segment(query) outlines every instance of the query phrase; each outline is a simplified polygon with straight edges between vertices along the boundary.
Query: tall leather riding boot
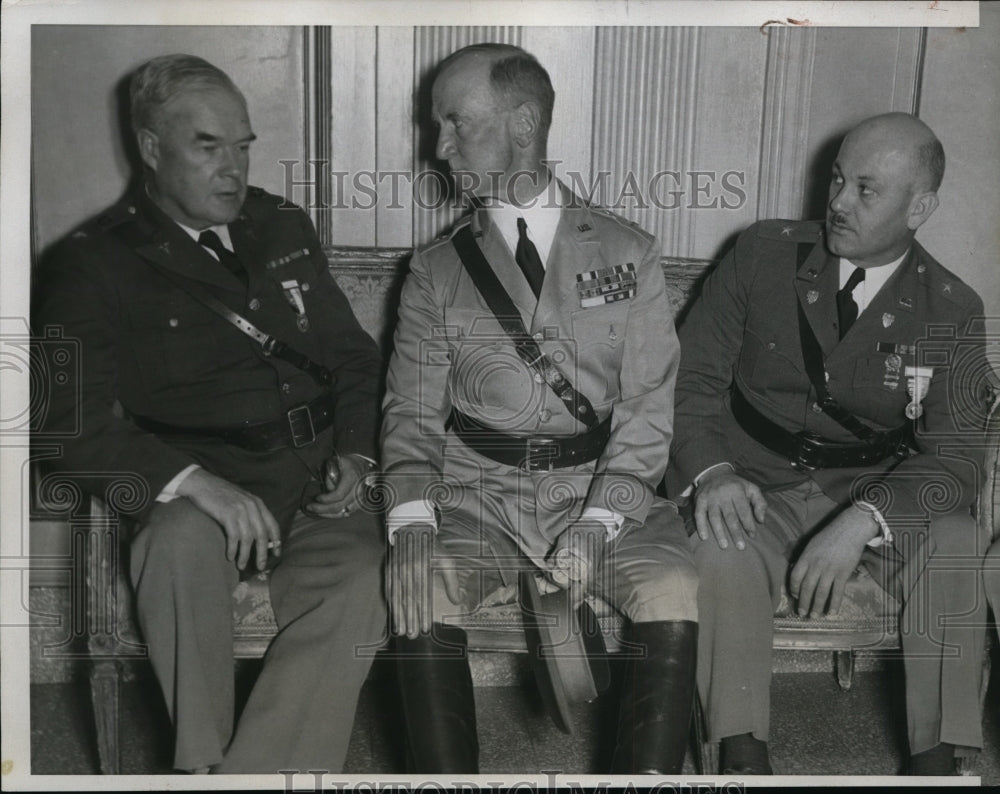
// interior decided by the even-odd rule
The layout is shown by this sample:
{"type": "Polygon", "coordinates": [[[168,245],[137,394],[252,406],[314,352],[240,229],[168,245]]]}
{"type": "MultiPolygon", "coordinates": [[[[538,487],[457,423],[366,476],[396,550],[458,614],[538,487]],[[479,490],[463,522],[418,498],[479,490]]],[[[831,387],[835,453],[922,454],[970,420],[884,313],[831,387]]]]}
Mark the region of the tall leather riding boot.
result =
{"type": "Polygon", "coordinates": [[[478,774],[478,744],[473,686],[468,660],[466,635],[463,630],[435,623],[430,634],[411,639],[399,637],[395,640],[398,657],[396,663],[404,715],[409,772],[442,774],[449,773],[478,774]]]}
{"type": "Polygon", "coordinates": [[[676,774],[681,772],[687,746],[694,696],[697,635],[698,624],[692,621],[657,621],[632,624],[631,643],[645,649],[644,657],[630,660],[623,687],[616,748],[612,764],[612,773],[676,774]]]}

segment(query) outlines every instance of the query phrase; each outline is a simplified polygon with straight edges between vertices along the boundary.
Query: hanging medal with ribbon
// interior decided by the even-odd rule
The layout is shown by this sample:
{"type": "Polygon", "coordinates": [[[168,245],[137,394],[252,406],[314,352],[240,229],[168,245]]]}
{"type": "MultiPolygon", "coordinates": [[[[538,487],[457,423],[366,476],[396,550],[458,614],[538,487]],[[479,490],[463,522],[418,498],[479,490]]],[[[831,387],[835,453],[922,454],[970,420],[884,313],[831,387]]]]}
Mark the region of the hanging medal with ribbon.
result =
{"type": "Polygon", "coordinates": [[[906,366],[904,372],[907,384],[907,390],[912,401],[905,407],[905,415],[911,420],[917,420],[923,413],[923,407],[921,403],[926,395],[933,372],[933,367],[906,366]]]}
{"type": "Polygon", "coordinates": [[[285,295],[286,299],[291,307],[296,313],[296,323],[299,330],[305,332],[309,328],[309,323],[304,304],[302,292],[306,285],[300,286],[296,279],[281,281],[281,286],[285,295]]]}

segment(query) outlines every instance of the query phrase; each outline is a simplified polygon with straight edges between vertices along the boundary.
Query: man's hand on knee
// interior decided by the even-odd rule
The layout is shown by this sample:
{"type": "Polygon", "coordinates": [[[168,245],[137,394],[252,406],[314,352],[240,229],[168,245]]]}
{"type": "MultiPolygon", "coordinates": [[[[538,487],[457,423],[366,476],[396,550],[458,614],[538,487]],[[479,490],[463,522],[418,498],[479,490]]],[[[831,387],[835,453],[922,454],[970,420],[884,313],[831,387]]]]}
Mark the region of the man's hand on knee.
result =
{"type": "Polygon", "coordinates": [[[706,474],[699,483],[694,496],[695,502],[694,516],[699,537],[705,542],[712,533],[721,548],[727,548],[731,542],[738,549],[745,549],[744,535],[754,537],[757,525],[765,520],[767,503],[758,486],[723,467],[706,474]]]}
{"type": "Polygon", "coordinates": [[[279,526],[269,510],[260,498],[227,481],[199,467],[192,471],[177,488],[177,494],[187,498],[201,510],[220,524],[226,536],[226,559],[235,560],[240,571],[245,568],[252,552],[255,552],[257,569],[262,570],[266,567],[269,544],[276,556],[280,556],[281,543],[279,526]]]}
{"type": "Polygon", "coordinates": [[[432,525],[424,523],[413,523],[395,530],[388,556],[386,584],[394,634],[415,638],[418,634],[430,632],[433,618],[433,576],[435,571],[442,576],[448,598],[457,605],[463,601],[457,573],[453,566],[445,565],[432,569],[432,559],[436,532],[432,525]]]}
{"type": "Polygon", "coordinates": [[[789,592],[798,602],[797,612],[801,616],[820,617],[829,601],[828,614],[835,614],[839,611],[847,581],[857,566],[867,543],[877,535],[880,529],[870,513],[852,506],[844,510],[810,540],[793,567],[789,577],[789,592]]]}

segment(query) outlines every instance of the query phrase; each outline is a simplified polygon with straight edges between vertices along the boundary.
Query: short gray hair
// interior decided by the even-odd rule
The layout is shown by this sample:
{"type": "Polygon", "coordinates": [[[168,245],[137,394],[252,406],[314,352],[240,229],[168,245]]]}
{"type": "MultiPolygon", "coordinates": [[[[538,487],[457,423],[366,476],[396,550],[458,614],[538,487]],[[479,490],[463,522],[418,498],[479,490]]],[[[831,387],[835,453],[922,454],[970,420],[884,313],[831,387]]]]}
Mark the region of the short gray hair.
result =
{"type": "Polygon", "coordinates": [[[550,127],[554,102],[554,92],[548,72],[532,54],[517,46],[503,43],[480,43],[466,46],[452,53],[438,65],[437,74],[441,73],[450,65],[467,55],[479,54],[491,58],[490,80],[492,88],[507,104],[512,106],[526,100],[533,100],[539,105],[541,128],[546,131],[550,127]]]}
{"type": "Polygon", "coordinates": [[[939,189],[945,172],[945,154],[942,144],[935,136],[931,141],[926,142],[919,147],[916,154],[917,165],[923,172],[925,179],[925,189],[935,192],[939,189]]]}
{"type": "Polygon", "coordinates": [[[247,100],[225,72],[199,57],[185,54],[171,54],[153,58],[139,67],[133,75],[130,84],[130,113],[132,129],[136,133],[141,129],[154,129],[159,111],[173,97],[186,89],[211,88],[227,90],[240,99],[245,107],[247,100]]]}

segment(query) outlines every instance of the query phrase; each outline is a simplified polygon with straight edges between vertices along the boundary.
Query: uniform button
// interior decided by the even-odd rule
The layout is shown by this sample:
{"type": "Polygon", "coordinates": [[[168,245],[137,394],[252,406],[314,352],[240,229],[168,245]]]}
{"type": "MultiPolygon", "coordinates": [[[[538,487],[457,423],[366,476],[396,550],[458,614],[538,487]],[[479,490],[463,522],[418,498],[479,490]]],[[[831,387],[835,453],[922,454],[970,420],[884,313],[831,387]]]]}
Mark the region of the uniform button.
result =
{"type": "Polygon", "coordinates": [[[302,282],[300,286],[301,290],[304,292],[308,292],[310,288],[310,284],[307,282],[302,282]]]}
{"type": "Polygon", "coordinates": [[[284,381],[281,385],[281,391],[286,394],[290,393],[292,388],[290,383],[284,381]]]}
{"type": "Polygon", "coordinates": [[[248,307],[253,311],[257,311],[260,307],[260,302],[258,298],[254,298],[249,301],[248,307]]]}
{"type": "Polygon", "coordinates": [[[822,413],[823,411],[822,407],[816,402],[814,402],[811,407],[811,410],[815,413],[822,413]]]}
{"type": "Polygon", "coordinates": [[[130,206],[127,208],[127,212],[132,215],[136,214],[136,210],[135,206],[130,206]]]}
{"type": "Polygon", "coordinates": [[[776,346],[775,342],[771,341],[773,342],[768,342],[766,346],[768,350],[774,350],[776,346]]]}
{"type": "Polygon", "coordinates": [[[537,341],[541,341],[543,340],[543,336],[542,332],[536,332],[533,336],[533,338],[537,341]]]}
{"type": "Polygon", "coordinates": [[[539,416],[541,422],[548,422],[550,419],[552,414],[548,409],[544,409],[540,411],[539,416]]]}
{"type": "Polygon", "coordinates": [[[178,327],[179,323],[178,319],[176,318],[169,318],[168,323],[170,327],[174,328],[178,327]]]}
{"type": "Polygon", "coordinates": [[[539,373],[535,373],[533,377],[536,383],[540,383],[542,382],[542,378],[540,374],[539,373]]]}

